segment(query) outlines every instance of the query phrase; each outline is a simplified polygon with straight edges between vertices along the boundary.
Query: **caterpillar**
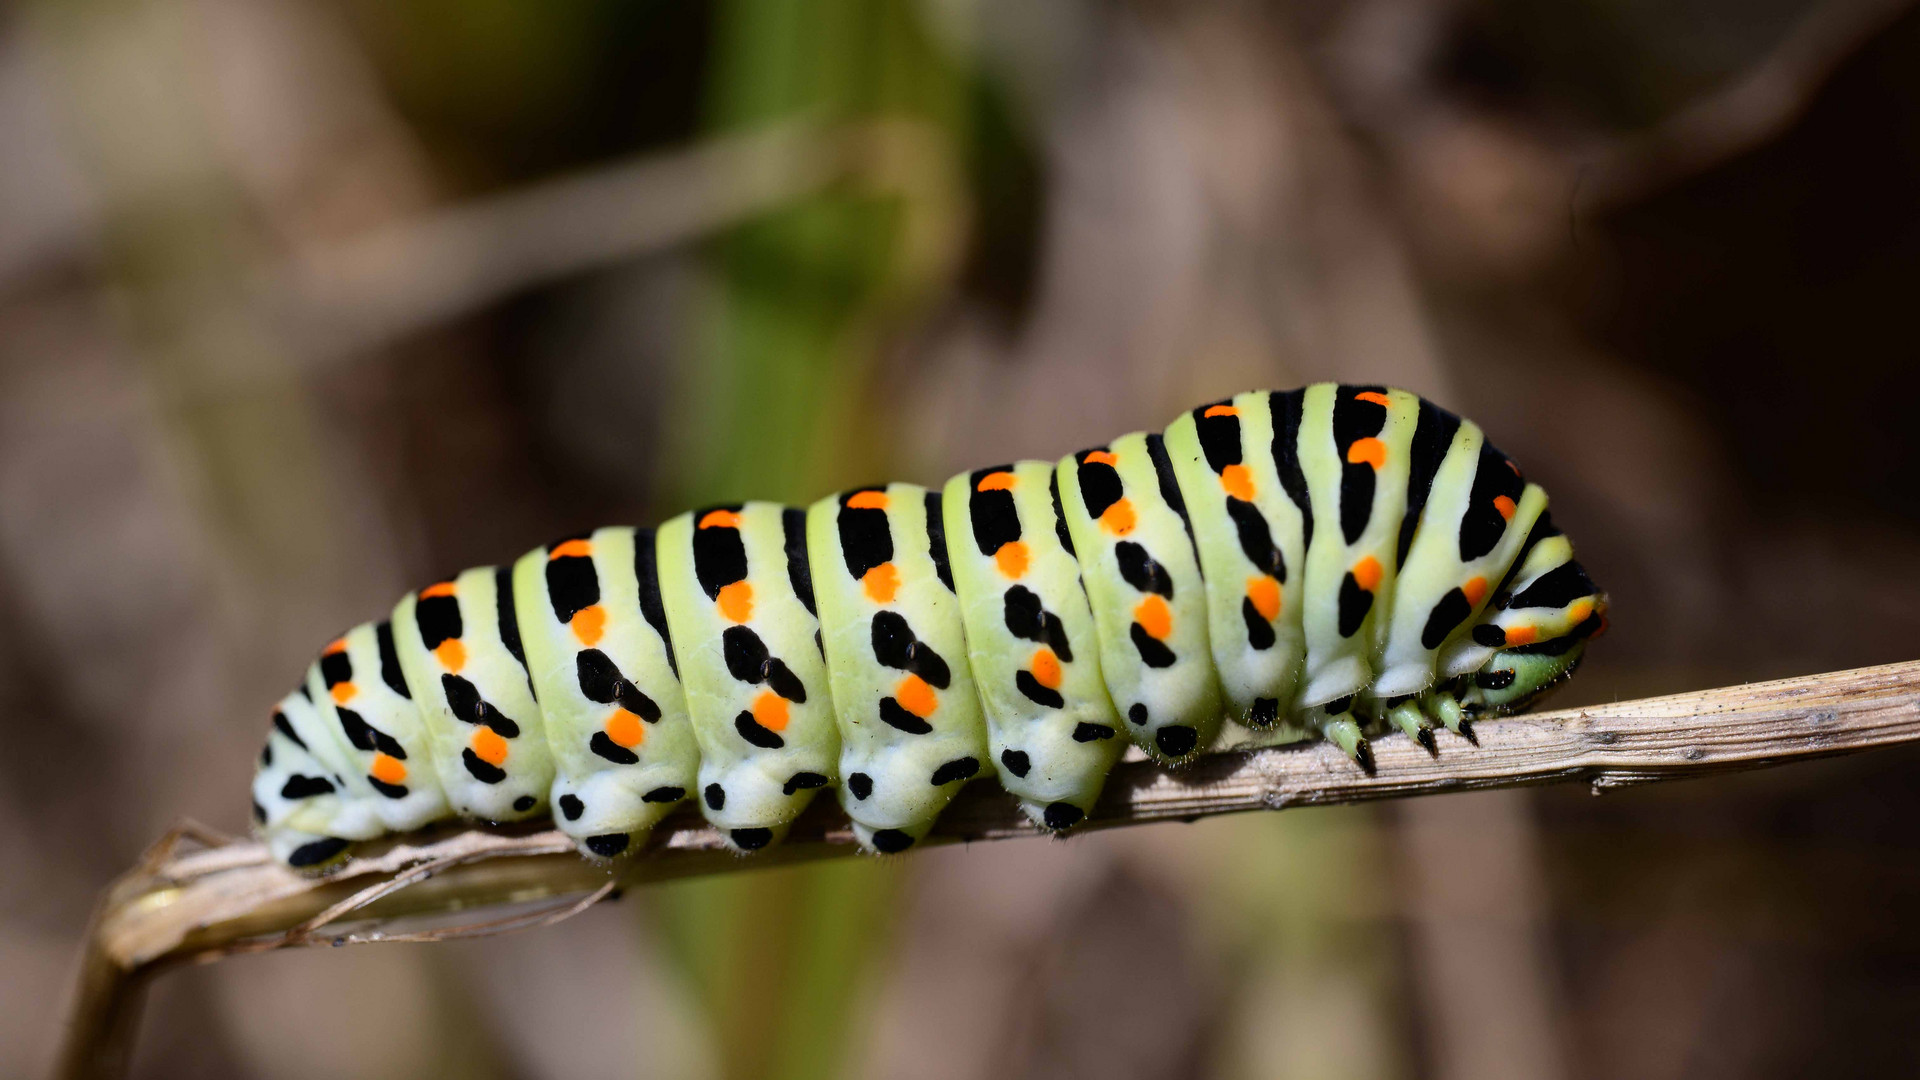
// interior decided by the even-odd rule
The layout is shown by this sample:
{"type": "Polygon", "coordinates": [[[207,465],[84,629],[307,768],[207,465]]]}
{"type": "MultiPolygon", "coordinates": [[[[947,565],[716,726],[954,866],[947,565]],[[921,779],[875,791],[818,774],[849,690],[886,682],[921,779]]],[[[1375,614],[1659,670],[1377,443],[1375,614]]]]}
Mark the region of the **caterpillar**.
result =
{"type": "Polygon", "coordinates": [[[861,847],[882,854],[910,849],[967,781],[993,775],[1038,826],[1060,833],[1084,819],[1126,746],[1175,767],[1214,746],[1228,720],[1265,742],[1323,737],[1369,768],[1368,734],[1395,729],[1431,743],[1431,730],[1520,709],[1573,671],[1606,621],[1606,602],[1547,513],[1547,496],[1473,424],[1410,393],[1380,386],[1317,384],[1290,392],[1248,392],[1185,412],[1161,434],[1135,433],[1053,462],[1023,461],[954,476],[937,492],[903,482],[856,489],[799,509],[758,501],[689,511],[652,530],[610,526],[542,545],[508,566],[471,569],[405,596],[386,620],[357,626],[329,645],[276,708],[252,786],[255,829],[287,866],[325,871],[359,842],[455,816],[500,823],[550,816],[588,858],[611,859],[637,848],[650,828],[688,799],[740,853],[779,843],[794,818],[825,789],[834,788],[861,847]]]}

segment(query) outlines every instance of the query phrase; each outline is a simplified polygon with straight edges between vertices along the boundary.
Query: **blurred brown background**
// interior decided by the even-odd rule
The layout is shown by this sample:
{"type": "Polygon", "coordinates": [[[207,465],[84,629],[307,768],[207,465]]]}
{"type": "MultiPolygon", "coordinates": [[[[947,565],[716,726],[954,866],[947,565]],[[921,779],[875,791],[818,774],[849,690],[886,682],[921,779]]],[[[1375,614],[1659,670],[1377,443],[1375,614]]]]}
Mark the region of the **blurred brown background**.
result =
{"type": "MultiPolygon", "coordinates": [[[[805,499],[882,477],[930,482],[992,460],[1061,454],[1237,390],[1334,378],[1401,384],[1476,418],[1540,481],[1614,604],[1614,625],[1561,705],[1920,657],[1920,349],[1920,14],[1900,0],[1112,0],[680,4],[643,0],[32,0],[0,8],[0,842],[0,1077],[37,1075],[48,1061],[91,898],[179,815],[238,832],[265,713],[319,644],[415,584],[597,523],[648,522],[721,497],[805,499]]],[[[1565,788],[1265,815],[728,877],[639,891],[554,929],[487,942],[265,955],[167,976],[151,999],[138,1076],[1469,1078],[1913,1076],[1920,997],[1920,755],[1899,752],[1606,796],[1565,788]]]]}

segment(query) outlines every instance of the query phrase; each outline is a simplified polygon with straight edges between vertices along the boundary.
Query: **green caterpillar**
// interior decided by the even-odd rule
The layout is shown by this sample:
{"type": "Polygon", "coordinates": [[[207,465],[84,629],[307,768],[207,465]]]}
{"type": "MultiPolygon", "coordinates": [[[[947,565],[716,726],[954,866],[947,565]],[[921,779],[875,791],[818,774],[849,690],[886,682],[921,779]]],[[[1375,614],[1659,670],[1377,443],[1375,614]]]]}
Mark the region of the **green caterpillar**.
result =
{"type": "Polygon", "coordinates": [[[327,648],[276,710],[253,786],[253,817],[275,856],[293,867],[327,867],[357,842],[455,815],[504,823],[549,815],[590,857],[617,857],[687,798],[741,852],[774,844],[821,789],[834,788],[863,848],[888,854],[912,847],[966,781],[993,774],[1038,825],[1064,831],[1084,819],[1128,742],[1166,766],[1184,763],[1214,744],[1228,718],[1272,742],[1321,735],[1365,765],[1367,731],[1393,727],[1414,736],[1520,708],[1572,671],[1605,621],[1606,602],[1547,515],[1545,495],[1473,425],[1403,390],[1320,383],[1292,392],[1252,392],[1191,410],[1161,434],[1136,433],[1052,463],[1027,461],[953,477],[940,492],[900,483],[830,496],[803,510],[756,502],[685,513],[654,530],[608,527],[532,550],[510,567],[472,569],[403,598],[387,621],[356,627],[327,648]]]}

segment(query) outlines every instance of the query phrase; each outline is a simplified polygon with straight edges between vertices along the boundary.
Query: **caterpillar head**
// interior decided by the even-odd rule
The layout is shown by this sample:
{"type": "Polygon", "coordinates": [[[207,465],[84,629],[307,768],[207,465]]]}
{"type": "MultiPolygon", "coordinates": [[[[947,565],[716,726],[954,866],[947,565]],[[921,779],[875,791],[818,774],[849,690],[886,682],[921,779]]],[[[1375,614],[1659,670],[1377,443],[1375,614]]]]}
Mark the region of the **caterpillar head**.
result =
{"type": "Polygon", "coordinates": [[[1592,598],[1592,612],[1562,635],[1498,650],[1472,679],[1478,711],[1485,715],[1501,715],[1521,711],[1574,672],[1583,658],[1589,641],[1606,630],[1607,596],[1601,593],[1592,598]]]}

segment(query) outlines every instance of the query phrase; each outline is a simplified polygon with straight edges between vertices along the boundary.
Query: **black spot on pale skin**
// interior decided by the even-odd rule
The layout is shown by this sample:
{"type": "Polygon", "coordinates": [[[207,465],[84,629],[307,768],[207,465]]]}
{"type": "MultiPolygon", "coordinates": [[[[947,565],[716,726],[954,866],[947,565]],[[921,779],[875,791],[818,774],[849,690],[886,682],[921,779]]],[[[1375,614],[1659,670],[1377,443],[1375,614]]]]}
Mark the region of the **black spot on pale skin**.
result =
{"type": "Polygon", "coordinates": [[[773,836],[771,829],[765,828],[742,828],[730,830],[729,836],[735,846],[743,851],[755,851],[765,848],[772,842],[773,836]]]}
{"type": "Polygon", "coordinates": [[[1079,722],[1072,734],[1074,742],[1085,743],[1099,741],[1111,738],[1115,735],[1114,729],[1104,725],[1086,722],[1079,722]]]}
{"type": "Polygon", "coordinates": [[[1229,496],[1224,500],[1229,517],[1235,524],[1237,537],[1243,553],[1256,570],[1270,575],[1283,584],[1286,580],[1287,572],[1283,554],[1273,542],[1270,528],[1263,514],[1251,503],[1229,496]]]}
{"type": "Polygon", "coordinates": [[[617,743],[604,731],[597,731],[590,737],[589,748],[594,754],[614,764],[623,765],[633,765],[638,763],[640,759],[632,750],[617,743]]]}
{"type": "Polygon", "coordinates": [[[765,749],[782,749],[785,744],[782,736],[760,724],[749,711],[742,711],[736,716],[735,723],[736,731],[744,740],[753,745],[765,749]]]}
{"type": "Polygon", "coordinates": [[[1255,700],[1249,712],[1247,721],[1250,726],[1257,727],[1264,727],[1271,726],[1278,718],[1279,704],[1276,698],[1261,697],[1255,700]]]}
{"type": "Polygon", "coordinates": [[[1068,829],[1081,821],[1086,814],[1079,807],[1063,802],[1055,802],[1048,805],[1043,812],[1043,818],[1047,827],[1056,831],[1068,829]]]}
{"type": "Polygon", "coordinates": [[[610,833],[591,836],[586,838],[585,845],[589,851],[600,857],[611,858],[621,854],[627,850],[631,842],[631,836],[626,833],[610,833]]]}
{"type": "MultiPolygon", "coordinates": [[[[634,532],[634,563],[639,605],[644,618],[663,642],[670,671],[678,678],[677,661],[670,632],[666,620],[657,567],[656,532],[650,529],[641,529],[634,532]]],[[[811,602],[811,593],[804,600],[811,602]]]]}
{"type": "Polygon", "coordinates": [[[1101,448],[1095,448],[1075,455],[1083,505],[1089,516],[1097,522],[1109,507],[1125,496],[1124,485],[1116,469],[1112,466],[1103,462],[1087,462],[1086,457],[1101,448]]]}
{"type": "Polygon", "coordinates": [[[382,680],[388,687],[403,698],[411,698],[410,689],[405,679],[400,663],[390,621],[382,621],[376,627],[376,640],[382,680]]]}
{"type": "Polygon", "coordinates": [[[1328,715],[1337,715],[1345,713],[1351,708],[1354,699],[1353,695],[1346,695],[1327,702],[1321,707],[1324,713],[1328,715]]]}
{"type": "Polygon", "coordinates": [[[924,502],[929,542],[929,555],[938,577],[950,593],[955,591],[946,539],[942,497],[938,491],[929,491],[925,494],[924,502]]]}
{"type": "Polygon", "coordinates": [[[345,850],[350,842],[344,839],[329,837],[307,843],[298,847],[289,855],[288,864],[293,867],[300,868],[323,864],[330,860],[345,850]]]}
{"type": "Polygon", "coordinates": [[[1542,575],[1510,599],[1507,606],[1514,608],[1563,608],[1579,599],[1597,594],[1597,588],[1577,561],[1568,561],[1542,575]]]}
{"type": "Polygon", "coordinates": [[[723,655],[730,673],[738,680],[753,685],[764,683],[776,693],[790,701],[802,704],[808,699],[804,683],[778,658],[770,655],[763,641],[754,631],[744,626],[730,626],[722,633],[723,655]]]}
{"type": "Polygon", "coordinates": [[[1048,645],[1062,662],[1073,662],[1073,652],[1063,624],[1058,616],[1046,610],[1040,597],[1023,585],[1013,585],[1005,593],[1003,599],[1003,619],[1008,631],[1018,638],[1048,645]]]}
{"type": "Polygon", "coordinates": [[[586,649],[576,654],[576,671],[578,684],[582,693],[588,700],[603,704],[619,703],[621,707],[650,723],[658,722],[661,715],[658,705],[626,678],[612,659],[599,649],[586,649]]]}
{"type": "Polygon", "coordinates": [[[1491,552],[1504,534],[1508,524],[1507,518],[1499,512],[1495,499],[1503,496],[1517,503],[1524,491],[1524,481],[1509,465],[1507,457],[1489,442],[1482,444],[1467,508],[1459,527],[1458,543],[1461,562],[1470,562],[1491,552]]]}
{"type": "Polygon", "coordinates": [[[890,696],[882,699],[878,710],[880,719],[892,727],[907,734],[924,735],[932,732],[932,726],[925,720],[901,706],[895,698],[890,696]]]}
{"type": "Polygon", "coordinates": [[[1050,474],[1049,486],[1056,534],[1064,550],[1071,556],[1077,556],[1064,515],[1063,506],[1060,493],[1058,475],[1057,471],[1050,474]]]}
{"type": "Polygon", "coordinates": [[[262,747],[261,753],[259,761],[262,768],[272,767],[273,761],[275,760],[270,742],[262,747]]]}
{"type": "Polygon", "coordinates": [[[863,488],[841,494],[836,522],[844,563],[852,579],[861,580],[870,569],[892,561],[894,557],[894,546],[886,511],[878,508],[851,508],[847,502],[855,495],[867,492],[885,493],[883,488],[863,488]]]}
{"type": "Polygon", "coordinates": [[[280,792],[281,798],[289,800],[298,800],[332,793],[336,790],[332,782],[323,777],[311,777],[295,773],[286,780],[280,792]]]}
{"type": "Polygon", "coordinates": [[[507,774],[501,769],[480,758],[471,748],[462,750],[462,761],[469,774],[481,782],[490,785],[495,785],[505,780],[507,774]]]}
{"type": "Polygon", "coordinates": [[[305,752],[308,749],[307,745],[294,729],[283,711],[277,710],[272,715],[273,728],[305,752]]]}
{"type": "Polygon", "coordinates": [[[447,640],[461,639],[465,630],[457,597],[453,595],[437,595],[418,599],[415,608],[415,621],[426,649],[431,652],[447,640]]]}
{"type": "Polygon", "coordinates": [[[847,777],[847,788],[857,799],[864,800],[871,795],[873,788],[873,782],[870,776],[862,772],[854,772],[847,777]]]}
{"type": "Polygon", "coordinates": [[[686,792],[684,788],[677,786],[661,786],[648,791],[642,797],[643,803],[677,803],[686,797],[686,792]]]}
{"type": "Polygon", "coordinates": [[[268,819],[267,811],[256,801],[252,801],[251,806],[252,816],[256,823],[264,825],[268,819]]]}
{"type": "Polygon", "coordinates": [[[1403,565],[1415,535],[1437,473],[1460,427],[1460,418],[1421,398],[1415,431],[1410,450],[1410,466],[1406,508],[1397,545],[1396,565],[1403,565]]]}
{"type": "Polygon", "coordinates": [[[379,752],[403,761],[407,759],[407,752],[395,739],[371,725],[355,710],[336,706],[335,710],[343,732],[354,747],[364,752],[379,752]]]}
{"type": "Polygon", "coordinates": [[[1474,676],[1474,684],[1478,687],[1485,690],[1502,690],[1512,685],[1516,678],[1516,674],[1513,670],[1481,671],[1474,676]]]}
{"type": "Polygon", "coordinates": [[[566,820],[572,821],[577,820],[581,817],[585,809],[584,803],[576,796],[572,794],[564,794],[558,799],[557,804],[566,820]]]}
{"type": "Polygon", "coordinates": [[[1143,726],[1149,722],[1149,712],[1147,706],[1143,703],[1135,703],[1128,708],[1128,719],[1134,724],[1143,726]]]}
{"type": "Polygon", "coordinates": [[[1274,434],[1271,444],[1271,452],[1282,487],[1301,515],[1304,546],[1311,546],[1314,529],[1314,518],[1304,473],[1300,465],[1298,444],[1303,414],[1304,390],[1271,393],[1269,403],[1274,434]]]}
{"type": "MultiPolygon", "coordinates": [[[[496,622],[501,642],[524,671],[528,670],[518,622],[511,567],[503,566],[496,569],[495,575],[496,597],[496,622]]],[[[533,689],[529,678],[529,690],[533,689]]]]}
{"type": "Polygon", "coordinates": [[[1257,651],[1263,651],[1272,647],[1276,642],[1277,638],[1273,627],[1259,611],[1250,598],[1242,598],[1241,613],[1248,632],[1248,641],[1250,646],[1257,651]]]}
{"type": "Polygon", "coordinates": [[[1163,500],[1180,518],[1191,542],[1193,535],[1191,521],[1168,454],[1165,448],[1163,436],[1156,433],[1148,435],[1146,443],[1150,459],[1155,469],[1159,491],[1163,500]]]}
{"type": "Polygon", "coordinates": [[[913,673],[935,688],[944,690],[950,686],[951,672],[946,662],[932,646],[919,639],[906,619],[897,612],[884,610],[873,615],[870,631],[870,642],[876,661],[888,667],[913,673]]]}
{"type": "Polygon", "coordinates": [[[724,810],[726,795],[723,787],[717,782],[706,786],[703,793],[704,800],[709,809],[716,811],[724,810]]]}
{"type": "Polygon", "coordinates": [[[1472,632],[1472,638],[1478,644],[1486,647],[1499,648],[1506,644],[1505,631],[1498,625],[1488,623],[1476,626],[1472,632]]]}
{"type": "Polygon", "coordinates": [[[1064,708],[1065,702],[1064,697],[1059,692],[1044,685],[1029,671],[1022,669],[1015,674],[1015,687],[1028,699],[1045,708],[1058,709],[1064,708]]]}
{"type": "Polygon", "coordinates": [[[1349,572],[1343,576],[1338,597],[1338,632],[1343,637],[1350,637],[1359,630],[1372,606],[1374,597],[1372,593],[1360,587],[1353,574],[1349,572]]]}
{"type": "Polygon", "coordinates": [[[695,527],[692,540],[692,549],[697,580],[710,600],[716,599],[721,589],[748,576],[748,564],[743,540],[739,529],[724,526],[699,527],[699,522],[714,509],[737,514],[742,508],[740,504],[701,509],[693,513],[695,527]]]}
{"type": "Polygon", "coordinates": [[[903,852],[912,847],[915,841],[911,835],[898,829],[881,829],[872,833],[872,843],[876,851],[886,854],[894,854],[903,852]]]}
{"type": "Polygon", "coordinates": [[[1171,725],[1160,728],[1155,734],[1154,740],[1157,748],[1168,757],[1182,757],[1192,752],[1196,748],[1198,739],[1197,731],[1192,727],[1181,725],[1171,725]]]}
{"type": "Polygon", "coordinates": [[[970,779],[979,772],[980,762],[975,758],[968,756],[949,761],[936,768],[930,779],[931,785],[936,787],[955,782],[970,779]]]}
{"type": "Polygon", "coordinates": [[[1114,547],[1116,559],[1123,579],[1141,593],[1157,594],[1169,599],[1174,598],[1174,585],[1170,573],[1152,557],[1145,547],[1132,541],[1122,541],[1114,547]]]}
{"type": "Polygon", "coordinates": [[[1446,639],[1472,612],[1472,606],[1462,589],[1457,587],[1448,591],[1435,605],[1429,615],[1422,632],[1421,641],[1422,647],[1429,650],[1437,649],[1446,639]]]}
{"type": "Polygon", "coordinates": [[[1238,416],[1231,414],[1207,416],[1207,410],[1223,406],[1232,407],[1231,399],[1200,406],[1192,410],[1197,435],[1209,468],[1217,475],[1229,466],[1242,463],[1242,445],[1241,428],[1238,416]]]}
{"type": "Polygon", "coordinates": [[[1144,664],[1153,668],[1164,668],[1172,666],[1178,660],[1173,651],[1160,641],[1152,637],[1138,622],[1130,624],[1130,637],[1144,664]]]}
{"type": "Polygon", "coordinates": [[[1377,436],[1384,428],[1388,412],[1385,406],[1357,397],[1362,393],[1385,394],[1385,387],[1340,385],[1336,390],[1332,421],[1333,438],[1338,459],[1342,464],[1340,507],[1342,530],[1347,544],[1354,544],[1364,531],[1371,516],[1376,484],[1375,468],[1364,462],[1356,463],[1348,461],[1348,449],[1359,439],[1377,436]]]}
{"type": "Polygon", "coordinates": [[[782,510],[783,541],[790,585],[803,606],[810,615],[817,613],[810,567],[805,525],[806,511],[789,507],[782,510]]]}
{"type": "Polygon", "coordinates": [[[340,651],[324,654],[319,661],[319,666],[325,686],[330,689],[335,686],[353,680],[353,669],[350,657],[344,649],[340,651]]]}
{"type": "Polygon", "coordinates": [[[993,557],[1004,544],[1021,539],[1022,530],[1013,493],[1007,489],[979,490],[979,484],[984,478],[997,472],[1012,472],[1011,464],[976,471],[969,476],[968,514],[973,537],[977,548],[983,556],[993,557]]]}
{"type": "Polygon", "coordinates": [[[387,798],[397,800],[406,798],[410,790],[404,785],[387,783],[374,776],[368,775],[367,779],[371,787],[378,793],[387,798]]]}
{"type": "Polygon", "coordinates": [[[1005,749],[1001,755],[1001,764],[1016,777],[1023,778],[1027,775],[1031,767],[1030,758],[1023,750],[1005,749]]]}
{"type": "Polygon", "coordinates": [[[795,774],[788,779],[783,786],[783,794],[790,796],[802,790],[809,790],[825,787],[829,782],[829,778],[822,774],[813,772],[801,772],[795,774]]]}
{"type": "Polygon", "coordinates": [[[524,813],[533,809],[537,804],[537,799],[531,795],[523,795],[515,800],[512,806],[515,811],[524,813]]]}
{"type": "Polygon", "coordinates": [[[520,733],[517,723],[482,698],[474,684],[459,675],[442,674],[442,687],[450,710],[455,718],[470,724],[487,726],[504,738],[517,738],[520,733]]]}

